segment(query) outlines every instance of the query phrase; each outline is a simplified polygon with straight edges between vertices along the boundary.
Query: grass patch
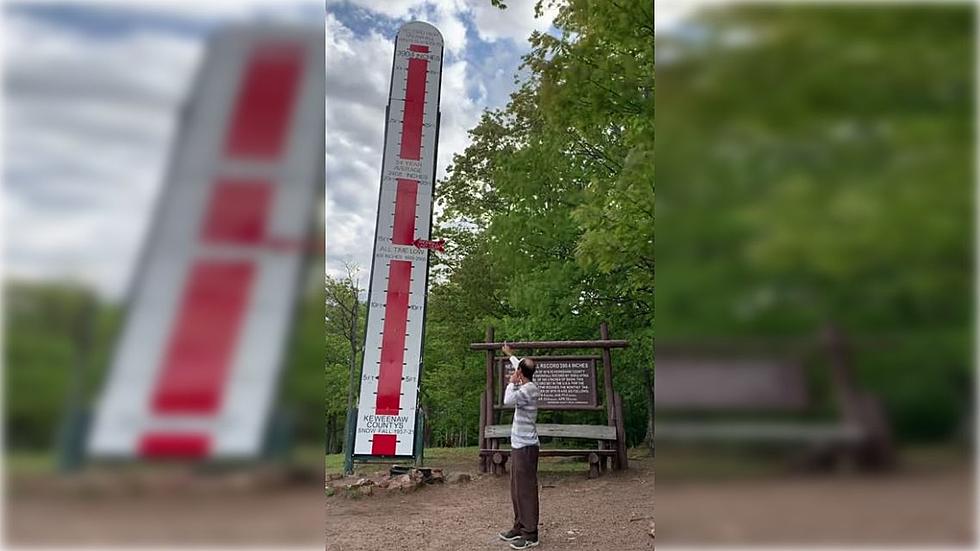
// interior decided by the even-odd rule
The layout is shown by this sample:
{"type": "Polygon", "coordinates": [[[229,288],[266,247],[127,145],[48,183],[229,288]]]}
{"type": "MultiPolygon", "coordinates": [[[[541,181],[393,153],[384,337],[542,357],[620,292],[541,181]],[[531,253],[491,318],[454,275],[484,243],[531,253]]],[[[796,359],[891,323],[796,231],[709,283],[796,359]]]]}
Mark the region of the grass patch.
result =
{"type": "MultiPolygon", "coordinates": [[[[424,451],[424,466],[454,470],[468,470],[476,471],[479,447],[473,446],[471,447],[449,448],[429,448],[424,451]]],[[[340,454],[329,454],[325,456],[325,469],[327,473],[343,473],[344,455],[340,454]]],[[[399,464],[407,464],[412,462],[403,460],[381,463],[359,464],[355,465],[355,472],[360,473],[384,470],[390,465],[399,464]]]]}
{"type": "MultiPolygon", "coordinates": [[[[424,467],[441,468],[450,471],[459,471],[477,473],[478,466],[479,447],[475,446],[451,448],[429,448],[424,451],[424,467]]],[[[588,473],[588,464],[584,459],[557,457],[541,457],[539,464],[539,472],[548,474],[579,473],[588,473]]],[[[343,473],[344,454],[330,454],[325,456],[325,469],[327,473],[343,473]]],[[[359,464],[355,468],[355,474],[368,473],[387,469],[388,465],[408,463],[404,461],[400,462],[359,464]]],[[[646,448],[636,448],[629,451],[630,456],[639,455],[646,457],[646,448]]]]}
{"type": "Polygon", "coordinates": [[[344,459],[344,454],[327,454],[325,457],[325,470],[329,473],[339,473],[343,471],[344,459]]]}
{"type": "MultiPolygon", "coordinates": [[[[768,478],[797,475],[804,471],[800,464],[804,454],[797,450],[742,446],[672,446],[660,446],[656,459],[656,470],[659,479],[667,481],[682,480],[712,480],[768,478]]],[[[922,472],[931,472],[971,466],[971,450],[959,444],[937,444],[899,447],[897,473],[922,472]]],[[[846,462],[837,470],[853,470],[854,466],[846,462]]]]}
{"type": "Polygon", "coordinates": [[[721,446],[717,447],[701,446],[664,446],[659,448],[656,458],[656,467],[658,478],[665,479],[728,479],[772,476],[774,474],[787,472],[789,465],[789,459],[786,453],[776,450],[742,449],[721,446]]]}
{"type": "Polygon", "coordinates": [[[9,450],[4,453],[4,463],[6,474],[12,476],[29,475],[51,473],[55,472],[57,467],[55,451],[50,450],[9,450]]]}

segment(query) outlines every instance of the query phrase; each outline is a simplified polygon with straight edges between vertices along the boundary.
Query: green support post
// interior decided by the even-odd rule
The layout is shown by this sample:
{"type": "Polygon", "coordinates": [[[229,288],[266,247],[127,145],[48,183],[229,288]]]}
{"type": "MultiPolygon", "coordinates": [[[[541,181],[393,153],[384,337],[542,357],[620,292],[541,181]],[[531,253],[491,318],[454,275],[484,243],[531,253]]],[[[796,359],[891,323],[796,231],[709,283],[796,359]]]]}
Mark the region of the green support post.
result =
{"type": "Polygon", "coordinates": [[[353,443],[355,435],[357,414],[357,408],[353,408],[348,411],[347,415],[344,448],[344,475],[348,476],[353,474],[353,443]]]}
{"type": "Polygon", "coordinates": [[[420,467],[424,466],[424,434],[425,424],[424,413],[421,407],[417,407],[415,434],[415,463],[416,467],[420,467]]]}

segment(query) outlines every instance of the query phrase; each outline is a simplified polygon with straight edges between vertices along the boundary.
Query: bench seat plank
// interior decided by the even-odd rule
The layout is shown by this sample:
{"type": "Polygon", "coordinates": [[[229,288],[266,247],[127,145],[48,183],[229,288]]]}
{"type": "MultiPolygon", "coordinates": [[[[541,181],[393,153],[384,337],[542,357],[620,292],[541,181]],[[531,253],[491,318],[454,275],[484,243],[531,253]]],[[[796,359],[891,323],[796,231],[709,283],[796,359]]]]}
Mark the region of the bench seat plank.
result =
{"type": "MultiPolygon", "coordinates": [[[[587,456],[590,454],[595,454],[599,456],[613,456],[617,450],[605,449],[588,449],[584,450],[580,449],[541,449],[538,455],[542,457],[573,456],[587,456]]],[[[513,450],[509,449],[480,449],[480,455],[489,456],[498,453],[507,456],[513,450]]]]}
{"type": "MultiPolygon", "coordinates": [[[[537,424],[537,431],[539,436],[566,438],[576,438],[614,441],[616,437],[616,431],[615,427],[603,425],[546,424],[537,424]]],[[[485,429],[485,438],[510,438],[511,425],[507,425],[488,425],[485,429]]]]}

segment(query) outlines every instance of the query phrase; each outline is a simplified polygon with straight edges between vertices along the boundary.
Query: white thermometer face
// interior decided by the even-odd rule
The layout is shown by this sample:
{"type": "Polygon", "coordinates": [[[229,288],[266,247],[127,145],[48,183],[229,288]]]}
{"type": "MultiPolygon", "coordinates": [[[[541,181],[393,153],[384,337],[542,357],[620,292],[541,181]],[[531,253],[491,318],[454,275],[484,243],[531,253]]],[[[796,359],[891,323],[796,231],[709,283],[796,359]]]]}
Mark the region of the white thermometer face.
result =
{"type": "Polygon", "coordinates": [[[354,456],[409,457],[414,455],[414,442],[428,268],[428,250],[421,241],[429,241],[436,158],[443,45],[442,37],[436,28],[424,23],[412,22],[403,26],[397,34],[387,115],[379,204],[369,296],[369,306],[354,449],[354,456]]]}

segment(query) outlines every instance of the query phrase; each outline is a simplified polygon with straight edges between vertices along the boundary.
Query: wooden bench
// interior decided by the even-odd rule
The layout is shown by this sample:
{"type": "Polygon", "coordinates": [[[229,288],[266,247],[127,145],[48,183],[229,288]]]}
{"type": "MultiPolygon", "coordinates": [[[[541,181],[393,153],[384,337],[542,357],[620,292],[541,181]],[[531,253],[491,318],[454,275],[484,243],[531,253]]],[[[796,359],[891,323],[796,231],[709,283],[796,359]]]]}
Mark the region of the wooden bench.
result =
{"type": "MultiPolygon", "coordinates": [[[[585,457],[589,464],[589,478],[597,478],[601,471],[606,470],[606,458],[615,456],[617,452],[613,444],[617,441],[616,427],[601,425],[552,424],[537,424],[538,437],[550,437],[568,439],[596,440],[598,444],[594,449],[540,449],[539,457],[585,457]]],[[[485,439],[498,442],[497,448],[480,449],[481,456],[489,458],[502,471],[512,450],[499,447],[499,443],[510,438],[511,425],[487,425],[484,432],[485,439]]]]}
{"type": "Polygon", "coordinates": [[[814,406],[803,363],[791,359],[756,356],[748,357],[721,353],[716,350],[712,354],[673,350],[668,346],[658,353],[656,364],[656,410],[657,414],[655,442],[699,442],[803,444],[813,465],[832,465],[839,457],[850,456],[860,468],[875,469],[890,466],[894,458],[889,429],[882,406],[877,398],[857,388],[850,368],[849,357],[841,342],[831,340],[830,385],[838,415],[828,420],[807,420],[806,415],[814,406]]]}

